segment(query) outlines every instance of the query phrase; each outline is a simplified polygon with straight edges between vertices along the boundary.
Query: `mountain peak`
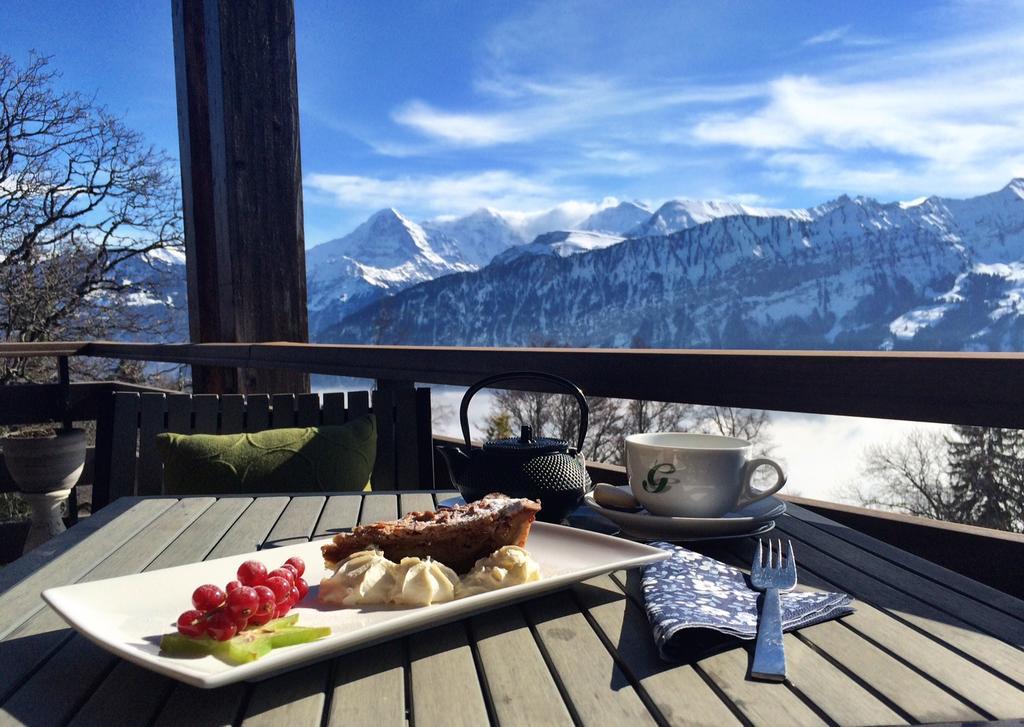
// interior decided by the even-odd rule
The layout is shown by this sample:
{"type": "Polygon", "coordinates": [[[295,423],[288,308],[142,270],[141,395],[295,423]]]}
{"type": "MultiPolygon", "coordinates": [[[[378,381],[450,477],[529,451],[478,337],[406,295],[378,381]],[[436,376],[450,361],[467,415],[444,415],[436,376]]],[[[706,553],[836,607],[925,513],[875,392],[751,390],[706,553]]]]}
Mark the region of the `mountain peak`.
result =
{"type": "Polygon", "coordinates": [[[635,202],[623,201],[614,206],[608,207],[595,213],[577,226],[581,230],[616,235],[620,235],[633,228],[644,223],[650,216],[651,212],[647,207],[635,202]]]}
{"type": "Polygon", "coordinates": [[[388,207],[380,210],[369,217],[367,222],[375,221],[375,220],[384,222],[389,221],[396,221],[404,224],[410,221],[394,207],[388,207]]]}
{"type": "MultiPolygon", "coordinates": [[[[509,247],[525,242],[522,236],[499,210],[489,207],[481,207],[466,215],[459,217],[443,217],[423,222],[424,229],[435,239],[439,236],[444,236],[451,244],[452,252],[457,249],[459,258],[468,264],[479,267],[488,264],[493,257],[509,247]]],[[[451,256],[443,250],[438,250],[444,254],[451,256]]]]}
{"type": "MultiPolygon", "coordinates": [[[[857,195],[852,197],[844,192],[834,199],[815,206],[809,210],[810,218],[819,218],[827,215],[835,211],[844,209],[848,211],[858,208],[862,209],[869,208],[874,209],[882,205],[872,198],[857,195]]],[[[909,206],[916,206],[929,200],[923,198],[907,203],[895,203],[905,209],[909,206]]]]}
{"type": "Polygon", "coordinates": [[[432,247],[423,228],[408,219],[393,207],[387,207],[376,212],[349,234],[313,248],[320,251],[316,255],[331,259],[345,257],[364,265],[380,268],[390,268],[401,265],[418,258],[432,265],[445,265],[444,261],[432,247]]]}
{"type": "Polygon", "coordinates": [[[743,215],[758,217],[770,217],[779,216],[793,218],[808,219],[808,211],[752,207],[741,203],[716,200],[707,201],[684,199],[674,199],[664,203],[647,221],[626,233],[632,237],[661,236],[687,229],[724,217],[743,215]]]}
{"type": "Polygon", "coordinates": [[[565,227],[551,227],[530,244],[510,249],[481,270],[434,280],[363,309],[329,329],[322,340],[428,345],[522,346],[549,337],[561,346],[730,348],[1018,350],[1024,337],[1024,309],[1019,304],[1024,288],[1024,184],[1015,179],[1002,191],[965,200],[936,198],[908,207],[863,196],[843,195],[812,210],[769,211],[736,203],[675,200],[660,207],[657,215],[668,225],[670,212],[715,216],[678,232],[621,240],[565,227]],[[480,311],[507,310],[525,299],[535,304],[515,307],[515,316],[482,316],[480,311]]]}
{"type": "Polygon", "coordinates": [[[568,257],[575,254],[591,252],[622,242],[625,238],[619,235],[613,235],[594,231],[574,230],[557,230],[539,234],[530,244],[514,246],[494,257],[494,264],[501,265],[529,256],[547,256],[568,257]]]}

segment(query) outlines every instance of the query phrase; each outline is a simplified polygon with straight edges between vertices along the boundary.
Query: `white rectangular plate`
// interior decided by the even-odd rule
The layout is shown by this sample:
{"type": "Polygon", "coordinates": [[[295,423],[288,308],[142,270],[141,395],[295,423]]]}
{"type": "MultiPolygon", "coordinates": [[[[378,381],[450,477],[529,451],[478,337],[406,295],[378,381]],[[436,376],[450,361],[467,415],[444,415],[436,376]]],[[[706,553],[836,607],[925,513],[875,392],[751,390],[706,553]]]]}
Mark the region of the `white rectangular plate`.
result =
{"type": "Polygon", "coordinates": [[[327,608],[316,604],[317,582],[322,573],[321,540],[128,576],[48,589],[41,596],[73,627],[101,647],[136,664],[194,686],[212,688],[244,680],[262,679],[285,670],[549,592],[613,570],[637,567],[668,558],[667,551],[605,535],[537,521],[533,526],[526,547],[542,569],[542,580],[440,604],[410,608],[327,608]],[[306,578],[313,586],[305,599],[290,612],[299,614],[298,626],[330,626],[333,634],[317,642],[276,649],[255,662],[231,666],[213,657],[176,658],[160,655],[159,636],[173,630],[178,615],[191,607],[191,591],[206,582],[222,586],[233,579],[238,566],[247,559],[258,559],[272,569],[296,554],[307,562],[306,578]]]}

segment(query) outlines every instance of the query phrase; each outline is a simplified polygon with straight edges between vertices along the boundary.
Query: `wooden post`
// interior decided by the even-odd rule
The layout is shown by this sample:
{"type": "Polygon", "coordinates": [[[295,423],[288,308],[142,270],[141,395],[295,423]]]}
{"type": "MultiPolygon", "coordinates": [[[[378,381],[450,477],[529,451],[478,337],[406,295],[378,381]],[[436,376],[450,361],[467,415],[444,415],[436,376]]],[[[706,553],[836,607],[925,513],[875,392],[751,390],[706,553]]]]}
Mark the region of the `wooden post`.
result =
{"type": "Polygon", "coordinates": [[[73,421],[71,413],[69,360],[67,356],[58,356],[57,360],[58,366],[58,384],[61,412],[62,428],[65,432],[70,431],[73,427],[73,421]]]}
{"type": "MultiPolygon", "coordinates": [[[[293,0],[172,0],[172,6],[187,265],[190,336],[193,342],[223,342],[308,341],[294,16],[293,0]]],[[[265,393],[309,391],[309,376],[303,372],[193,367],[193,388],[196,393],[265,393]]]]}

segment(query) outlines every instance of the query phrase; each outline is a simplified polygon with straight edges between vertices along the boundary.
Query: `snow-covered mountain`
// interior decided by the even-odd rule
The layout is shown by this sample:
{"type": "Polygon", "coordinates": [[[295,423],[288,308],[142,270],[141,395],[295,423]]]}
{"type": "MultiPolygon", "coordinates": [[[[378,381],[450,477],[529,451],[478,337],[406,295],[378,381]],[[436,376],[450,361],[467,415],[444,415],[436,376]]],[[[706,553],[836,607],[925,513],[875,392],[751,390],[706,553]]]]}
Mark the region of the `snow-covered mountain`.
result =
{"type": "Polygon", "coordinates": [[[471,270],[477,267],[462,258],[461,251],[451,238],[439,231],[429,234],[419,225],[407,219],[396,210],[389,208],[377,212],[348,235],[316,246],[307,251],[306,265],[308,302],[311,337],[316,340],[322,327],[335,323],[347,314],[384,296],[391,295],[411,285],[451,273],[471,270]]]}
{"type": "MultiPolygon", "coordinates": [[[[185,254],[181,249],[159,249],[124,260],[116,269],[119,284],[132,287],[131,292],[109,304],[111,333],[119,340],[140,340],[154,342],[176,342],[189,340],[185,254]],[[132,320],[132,327],[138,329],[138,333],[125,329],[125,307],[132,320]]],[[[94,315],[104,315],[103,309],[94,315]]]]}
{"type": "Polygon", "coordinates": [[[808,211],[772,211],[716,205],[663,207],[653,216],[669,227],[682,221],[686,227],[670,234],[655,234],[572,255],[526,255],[476,271],[434,279],[373,303],[324,331],[323,340],[408,344],[621,346],[985,350],[1024,350],[1024,180],[1015,180],[998,192],[965,200],[931,198],[913,203],[881,203],[871,199],[842,197],[808,211]],[[686,212],[670,219],[669,210],[686,212]]]}
{"type": "Polygon", "coordinates": [[[771,217],[782,216],[797,219],[810,219],[809,212],[802,210],[782,210],[749,206],[733,202],[713,201],[672,200],[665,203],[656,211],[641,223],[624,231],[629,237],[645,237],[657,235],[666,235],[724,217],[740,215],[758,217],[771,217]]]}
{"type": "Polygon", "coordinates": [[[654,230],[663,235],[715,217],[733,214],[769,214],[773,211],[723,202],[669,202],[653,214],[639,202],[615,203],[587,216],[592,206],[580,203],[566,203],[538,213],[503,213],[491,208],[482,208],[464,216],[443,216],[417,224],[393,209],[380,210],[350,234],[314,247],[307,252],[310,330],[313,340],[322,340],[322,332],[363,306],[416,284],[445,275],[479,269],[497,258],[504,263],[521,255],[546,254],[564,255],[606,247],[639,230],[654,230]]]}
{"type": "Polygon", "coordinates": [[[625,238],[621,236],[580,230],[568,230],[566,231],[555,231],[539,235],[532,243],[511,247],[493,259],[492,264],[503,265],[524,256],[541,255],[551,255],[562,257],[604,248],[622,242],[625,238]]]}
{"type": "MultiPolygon", "coordinates": [[[[723,203],[669,202],[647,218],[642,227],[657,230],[683,225],[678,231],[632,239],[578,228],[618,228],[641,207],[623,202],[584,219],[572,218],[562,206],[551,220],[572,222],[577,229],[555,230],[523,244],[523,222],[491,210],[417,224],[394,210],[381,210],[348,235],[307,251],[311,336],[323,341],[516,345],[552,341],[575,345],[726,346],[972,350],[1024,350],[1024,180],[1018,179],[996,192],[965,200],[930,197],[908,202],[883,204],[869,198],[843,196],[807,210],[767,210],[723,203]],[[485,265],[492,250],[500,250],[493,264],[485,265]]],[[[133,260],[119,268],[123,280],[144,284],[127,302],[148,323],[146,338],[152,338],[157,324],[166,325],[161,340],[187,340],[184,255],[172,250],[133,260]]]]}
{"type": "Polygon", "coordinates": [[[622,235],[646,222],[651,216],[651,211],[640,203],[630,202],[622,202],[614,206],[608,207],[593,214],[576,227],[580,230],[596,232],[613,235],[622,235]]]}
{"type": "Polygon", "coordinates": [[[499,211],[489,208],[482,208],[463,217],[443,218],[424,222],[422,227],[430,236],[441,235],[454,241],[462,261],[477,267],[481,267],[487,264],[497,255],[512,247],[526,242],[522,234],[499,211]]]}

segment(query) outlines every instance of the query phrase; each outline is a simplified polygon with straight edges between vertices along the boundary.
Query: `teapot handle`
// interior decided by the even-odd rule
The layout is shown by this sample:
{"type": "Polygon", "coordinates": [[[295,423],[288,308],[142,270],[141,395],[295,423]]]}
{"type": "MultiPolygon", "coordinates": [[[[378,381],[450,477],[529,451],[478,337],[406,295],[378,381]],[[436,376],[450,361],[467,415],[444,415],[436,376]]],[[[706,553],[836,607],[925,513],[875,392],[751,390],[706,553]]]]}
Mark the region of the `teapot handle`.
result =
{"type": "Polygon", "coordinates": [[[580,409],[580,423],[578,439],[576,447],[577,452],[581,452],[587,431],[589,422],[589,406],[581,389],[570,381],[562,377],[549,373],[534,371],[517,371],[498,374],[483,379],[473,384],[466,392],[460,405],[460,421],[467,451],[471,449],[470,431],[469,427],[468,414],[469,405],[472,398],[479,390],[489,387],[500,381],[528,379],[542,380],[558,384],[570,394],[574,396],[580,409]]]}

